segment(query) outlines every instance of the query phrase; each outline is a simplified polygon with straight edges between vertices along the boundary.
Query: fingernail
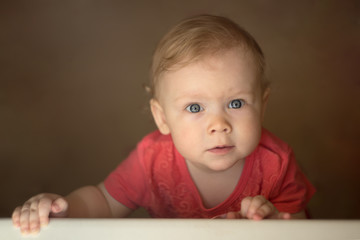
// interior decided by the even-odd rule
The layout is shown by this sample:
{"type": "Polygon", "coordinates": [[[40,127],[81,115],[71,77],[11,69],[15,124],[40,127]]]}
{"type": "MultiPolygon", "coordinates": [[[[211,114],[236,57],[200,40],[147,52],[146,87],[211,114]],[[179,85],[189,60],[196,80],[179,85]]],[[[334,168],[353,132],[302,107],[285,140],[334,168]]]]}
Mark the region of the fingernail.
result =
{"type": "Polygon", "coordinates": [[[263,217],[257,214],[256,214],[253,216],[253,220],[258,221],[262,220],[263,218],[263,217]]]}

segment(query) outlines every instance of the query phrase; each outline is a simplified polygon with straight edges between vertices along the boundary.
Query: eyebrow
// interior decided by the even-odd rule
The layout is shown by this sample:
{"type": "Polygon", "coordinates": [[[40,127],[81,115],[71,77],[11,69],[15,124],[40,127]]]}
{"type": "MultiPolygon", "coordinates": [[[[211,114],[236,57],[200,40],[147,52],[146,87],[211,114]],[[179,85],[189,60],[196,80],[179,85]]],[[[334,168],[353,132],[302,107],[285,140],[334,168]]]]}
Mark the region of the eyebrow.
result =
{"type": "MultiPolygon", "coordinates": [[[[175,98],[174,102],[178,102],[185,98],[203,98],[208,96],[203,96],[203,94],[193,93],[189,92],[184,94],[183,94],[175,98]]],[[[235,99],[238,96],[242,96],[246,95],[251,97],[255,95],[253,92],[249,91],[236,91],[238,92],[234,92],[227,95],[229,96],[233,96],[235,99]]]]}
{"type": "Polygon", "coordinates": [[[237,91],[228,95],[232,96],[245,95],[249,95],[253,96],[255,94],[254,91],[237,91]]]}
{"type": "Polygon", "coordinates": [[[204,97],[199,94],[195,93],[194,94],[190,93],[186,93],[184,94],[183,94],[179,96],[176,97],[174,101],[177,102],[183,100],[185,98],[199,98],[204,97]]]}

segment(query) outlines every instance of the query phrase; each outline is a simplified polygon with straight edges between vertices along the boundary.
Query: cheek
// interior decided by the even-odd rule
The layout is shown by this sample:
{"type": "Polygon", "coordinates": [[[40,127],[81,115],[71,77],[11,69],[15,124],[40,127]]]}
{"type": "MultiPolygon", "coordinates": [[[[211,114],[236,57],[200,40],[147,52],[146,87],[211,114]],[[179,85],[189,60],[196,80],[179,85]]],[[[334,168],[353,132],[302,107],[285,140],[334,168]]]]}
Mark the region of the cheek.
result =
{"type": "Polygon", "coordinates": [[[185,159],[191,159],[195,158],[196,154],[196,149],[199,149],[199,141],[195,138],[198,137],[192,133],[194,132],[189,131],[185,131],[183,132],[179,132],[172,134],[172,137],[177,150],[185,159]]]}
{"type": "Polygon", "coordinates": [[[238,135],[241,139],[242,143],[245,144],[251,148],[256,147],[260,140],[261,136],[261,132],[262,126],[260,118],[258,114],[248,112],[247,114],[243,114],[243,116],[239,117],[234,126],[238,135]]]}
{"type": "Polygon", "coordinates": [[[180,124],[180,123],[174,127],[171,132],[172,135],[174,140],[182,145],[189,145],[199,140],[199,129],[196,130],[196,127],[192,126],[189,126],[192,124],[180,124]]]}
{"type": "Polygon", "coordinates": [[[251,128],[250,132],[248,133],[249,137],[248,135],[249,142],[248,145],[250,150],[253,151],[258,145],[260,141],[261,135],[261,130],[262,128],[260,122],[253,122],[253,126],[251,128]]]}
{"type": "Polygon", "coordinates": [[[259,128],[260,125],[261,127],[261,115],[259,111],[257,109],[253,108],[247,108],[242,111],[236,112],[232,115],[232,120],[234,124],[242,128],[251,130],[252,132],[255,128],[259,128]]]}
{"type": "Polygon", "coordinates": [[[183,113],[179,111],[175,111],[173,112],[167,116],[168,122],[172,133],[187,135],[185,134],[191,134],[191,132],[201,131],[200,130],[199,126],[202,121],[198,114],[193,114],[183,113]]]}
{"type": "Polygon", "coordinates": [[[174,142],[179,152],[184,156],[188,155],[188,152],[197,147],[202,143],[201,139],[202,133],[201,126],[197,126],[197,124],[193,122],[184,121],[184,119],[178,119],[178,121],[173,123],[171,126],[171,134],[174,142]]]}

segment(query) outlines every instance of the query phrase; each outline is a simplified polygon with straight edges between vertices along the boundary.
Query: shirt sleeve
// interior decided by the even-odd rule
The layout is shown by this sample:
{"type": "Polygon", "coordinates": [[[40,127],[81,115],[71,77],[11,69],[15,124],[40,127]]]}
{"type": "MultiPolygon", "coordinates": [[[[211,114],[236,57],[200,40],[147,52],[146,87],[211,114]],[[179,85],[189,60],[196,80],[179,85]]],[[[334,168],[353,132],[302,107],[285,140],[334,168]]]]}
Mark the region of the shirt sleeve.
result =
{"type": "Polygon", "coordinates": [[[271,193],[269,199],[280,212],[284,212],[295,213],[305,210],[307,204],[315,192],[316,191],[313,185],[309,181],[303,173],[302,173],[295,160],[294,154],[292,150],[289,150],[281,170],[281,172],[271,193]]]}
{"type": "Polygon", "coordinates": [[[138,148],[131,153],[114,171],[110,173],[108,177],[105,179],[104,184],[106,189],[111,196],[119,202],[131,209],[135,209],[142,205],[145,195],[145,179],[144,168],[141,162],[141,158],[139,152],[138,148]]]}

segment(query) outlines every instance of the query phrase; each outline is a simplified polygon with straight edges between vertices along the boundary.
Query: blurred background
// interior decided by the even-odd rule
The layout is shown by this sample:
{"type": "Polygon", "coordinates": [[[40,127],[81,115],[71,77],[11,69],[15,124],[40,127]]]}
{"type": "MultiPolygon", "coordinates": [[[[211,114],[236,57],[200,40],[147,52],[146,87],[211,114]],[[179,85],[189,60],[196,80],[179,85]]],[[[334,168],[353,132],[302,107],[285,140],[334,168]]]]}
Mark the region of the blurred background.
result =
{"type": "Polygon", "coordinates": [[[78,187],[99,182],[126,157],[140,139],[155,128],[147,108],[148,98],[142,86],[147,82],[151,56],[157,43],[169,28],[183,18],[202,13],[216,14],[229,17],[248,30],[258,41],[265,53],[268,65],[268,76],[272,83],[272,91],[264,126],[293,146],[299,164],[318,191],[309,204],[309,209],[313,218],[360,219],[360,65],[360,1],[352,0],[342,1],[330,0],[278,1],[256,0],[249,1],[229,0],[181,0],[171,1],[159,0],[145,1],[45,0],[21,1],[0,1],[0,217],[9,217],[14,208],[35,194],[42,192],[65,194],[78,187]]]}

